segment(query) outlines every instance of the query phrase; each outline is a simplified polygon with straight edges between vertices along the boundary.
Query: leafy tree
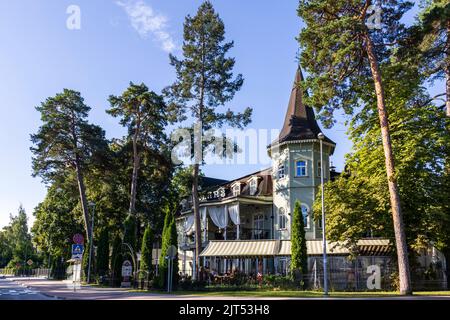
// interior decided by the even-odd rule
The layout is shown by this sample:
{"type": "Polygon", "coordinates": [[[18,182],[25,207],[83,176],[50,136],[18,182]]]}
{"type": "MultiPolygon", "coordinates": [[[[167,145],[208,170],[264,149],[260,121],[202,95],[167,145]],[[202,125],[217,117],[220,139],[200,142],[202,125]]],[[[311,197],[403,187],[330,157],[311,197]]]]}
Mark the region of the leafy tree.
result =
{"type": "Polygon", "coordinates": [[[0,230],[0,267],[5,267],[12,258],[13,257],[12,252],[9,241],[8,241],[6,233],[4,230],[0,230]]]}
{"type": "MultiPolygon", "coordinates": [[[[439,92],[428,100],[442,108],[446,108],[446,115],[449,120],[447,124],[447,132],[450,136],[450,2],[443,0],[426,0],[421,1],[422,9],[415,24],[408,29],[408,33],[401,42],[401,46],[397,53],[399,60],[407,61],[410,68],[418,68],[420,71],[419,76],[424,82],[429,81],[432,83],[437,80],[443,80],[445,84],[445,92],[439,92]]],[[[447,233],[450,227],[450,207],[447,200],[450,194],[450,145],[447,145],[446,170],[440,186],[440,190],[435,197],[441,199],[440,206],[442,214],[440,220],[441,222],[439,231],[441,240],[437,244],[438,248],[444,253],[447,262],[450,261],[450,238],[447,233]]],[[[450,274],[450,263],[446,263],[447,269],[447,274],[450,274]]],[[[448,283],[450,286],[450,278],[448,278],[448,283]]]]}
{"type": "Polygon", "coordinates": [[[142,148],[146,146],[158,147],[165,138],[164,129],[167,124],[166,107],[163,98],[154,92],[149,90],[144,84],[136,85],[130,82],[130,85],[124,93],[120,96],[110,95],[109,100],[111,107],[107,112],[114,117],[121,117],[120,124],[127,127],[132,142],[133,152],[133,165],[129,209],[129,214],[134,214],[136,209],[136,198],[139,168],[140,169],[142,148]]]}
{"type": "Polygon", "coordinates": [[[45,182],[51,182],[67,174],[68,169],[76,173],[85,231],[88,239],[92,239],[89,217],[84,175],[90,164],[100,161],[103,151],[107,146],[103,130],[99,127],[88,123],[87,119],[90,108],[85,103],[79,92],[66,89],[62,92],[48,99],[35,109],[41,113],[42,125],[36,134],[31,135],[33,159],[32,158],[33,176],[41,176],[45,182]]]}
{"type": "Polygon", "coordinates": [[[297,199],[294,206],[293,217],[291,235],[291,268],[293,275],[294,280],[301,280],[296,276],[299,272],[303,277],[303,279],[306,279],[305,275],[307,274],[308,270],[308,262],[306,241],[305,232],[305,225],[300,203],[297,199]]]}
{"type": "Polygon", "coordinates": [[[31,240],[31,236],[28,230],[27,217],[24,208],[20,205],[17,216],[10,215],[10,223],[0,231],[0,259],[3,265],[9,264],[9,267],[14,267],[19,262],[23,267],[27,267],[26,261],[31,258],[31,259],[35,260],[36,253],[31,240]]]}
{"type": "MultiPolygon", "coordinates": [[[[407,67],[403,62],[383,65],[384,80],[387,96],[387,107],[390,114],[392,141],[397,167],[397,176],[404,217],[406,240],[411,254],[431,243],[440,243],[442,226],[443,181],[446,152],[446,146],[450,144],[450,138],[446,132],[446,118],[442,109],[430,103],[429,96],[420,85],[421,81],[417,69],[407,67]]],[[[350,123],[349,135],[354,147],[354,152],[346,156],[346,169],[337,180],[325,184],[325,209],[327,213],[327,237],[333,241],[347,241],[351,248],[358,239],[369,236],[395,239],[389,202],[389,194],[385,177],[385,169],[382,156],[384,152],[379,135],[379,123],[377,117],[376,97],[364,97],[367,104],[363,106],[350,123]]],[[[315,201],[313,211],[320,212],[320,195],[315,201]]],[[[358,90],[368,92],[364,87],[370,86],[370,82],[360,83],[358,90]]]]}
{"type": "Polygon", "coordinates": [[[141,254],[140,269],[140,270],[145,271],[149,273],[152,271],[152,261],[153,239],[153,232],[150,226],[147,226],[145,230],[142,242],[141,254]]]}
{"type": "Polygon", "coordinates": [[[109,231],[107,228],[103,228],[100,233],[100,237],[98,242],[97,253],[97,271],[99,276],[103,276],[107,274],[108,274],[109,268],[110,249],[109,246],[110,246],[109,241],[109,231]]]}
{"type": "Polygon", "coordinates": [[[233,46],[233,42],[225,42],[224,24],[215,11],[211,2],[205,0],[199,8],[196,15],[192,18],[189,14],[185,20],[184,26],[183,59],[170,55],[170,61],[176,72],[176,81],[169,87],[164,90],[170,101],[169,109],[179,116],[179,121],[186,120],[185,114],[189,110],[193,118],[197,123],[190,128],[194,135],[194,156],[192,193],[193,197],[196,236],[196,255],[194,261],[199,271],[199,252],[201,252],[201,235],[198,192],[199,167],[202,162],[201,154],[208,143],[200,140],[203,135],[204,131],[227,123],[233,126],[241,128],[247,125],[250,121],[252,111],[249,107],[242,113],[234,113],[229,109],[224,113],[216,112],[216,108],[233,99],[234,95],[242,87],[243,79],[240,73],[234,80],[232,71],[236,60],[226,56],[228,52],[233,46]]]}
{"type": "Polygon", "coordinates": [[[326,0],[301,0],[299,6],[298,13],[307,26],[300,32],[299,41],[302,48],[301,59],[302,64],[310,74],[306,82],[306,88],[310,89],[311,95],[306,98],[306,102],[320,110],[326,124],[331,125],[333,121],[333,111],[341,106],[350,115],[360,104],[364,93],[357,90],[356,86],[368,79],[372,80],[373,89],[369,91],[375,96],[384,153],[386,173],[396,242],[400,282],[400,290],[402,294],[411,294],[410,273],[407,248],[398,183],[395,174],[394,160],[386,101],[386,94],[380,64],[388,61],[392,55],[392,46],[386,45],[393,43],[402,36],[404,28],[400,21],[402,16],[413,4],[407,1],[397,0],[383,2],[382,12],[382,21],[378,29],[369,27],[366,20],[372,12],[368,11],[373,3],[371,0],[334,1],[326,0]]]}
{"type": "Polygon", "coordinates": [[[57,257],[62,257],[66,260],[70,259],[71,251],[72,238],[74,234],[79,233],[83,230],[83,220],[79,204],[76,178],[67,178],[67,180],[55,182],[48,188],[44,201],[38,204],[33,213],[35,217],[35,221],[31,230],[33,237],[33,241],[39,251],[46,252],[47,256],[51,256],[50,262],[57,257]]]}

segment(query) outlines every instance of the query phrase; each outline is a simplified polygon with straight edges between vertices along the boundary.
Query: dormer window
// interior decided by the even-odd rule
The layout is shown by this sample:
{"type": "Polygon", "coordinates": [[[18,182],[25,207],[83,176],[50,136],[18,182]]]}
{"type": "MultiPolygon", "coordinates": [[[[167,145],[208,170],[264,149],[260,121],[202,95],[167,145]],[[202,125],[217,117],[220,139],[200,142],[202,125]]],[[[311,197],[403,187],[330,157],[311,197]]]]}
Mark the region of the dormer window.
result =
{"type": "Polygon", "coordinates": [[[218,189],[218,195],[220,198],[224,198],[225,196],[225,189],[226,188],[222,187],[218,189]]]}
{"type": "Polygon", "coordinates": [[[302,160],[298,160],[297,162],[296,160],[296,176],[299,177],[303,177],[307,175],[306,164],[307,166],[306,161],[302,160]]]}
{"type": "Polygon", "coordinates": [[[239,183],[232,186],[232,192],[233,196],[237,196],[241,193],[240,192],[241,187],[239,183]]]}
{"type": "Polygon", "coordinates": [[[257,180],[258,179],[254,178],[249,181],[249,189],[250,195],[255,195],[257,191],[257,180]]]}

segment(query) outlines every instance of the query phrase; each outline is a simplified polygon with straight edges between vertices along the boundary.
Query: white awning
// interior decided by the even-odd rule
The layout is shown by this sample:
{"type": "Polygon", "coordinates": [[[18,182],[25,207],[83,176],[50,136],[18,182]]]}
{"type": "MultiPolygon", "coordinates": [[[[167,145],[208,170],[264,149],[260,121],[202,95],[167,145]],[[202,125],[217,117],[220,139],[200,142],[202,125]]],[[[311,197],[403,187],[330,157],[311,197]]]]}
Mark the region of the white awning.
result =
{"type": "Polygon", "coordinates": [[[273,256],[275,253],[275,251],[277,240],[237,240],[219,241],[211,240],[208,245],[203,251],[200,255],[204,257],[245,257],[268,256],[273,256]]]}
{"type": "MultiPolygon", "coordinates": [[[[291,240],[222,240],[220,241],[212,240],[199,256],[206,257],[245,257],[268,256],[291,256],[291,240]]],[[[385,239],[365,239],[357,241],[357,249],[360,255],[381,255],[389,253],[391,249],[389,240],[385,239]]],[[[351,252],[343,243],[331,242],[327,242],[327,254],[332,255],[347,255],[351,252]]],[[[323,251],[322,240],[307,240],[307,251],[308,255],[322,255],[323,251]]]]}

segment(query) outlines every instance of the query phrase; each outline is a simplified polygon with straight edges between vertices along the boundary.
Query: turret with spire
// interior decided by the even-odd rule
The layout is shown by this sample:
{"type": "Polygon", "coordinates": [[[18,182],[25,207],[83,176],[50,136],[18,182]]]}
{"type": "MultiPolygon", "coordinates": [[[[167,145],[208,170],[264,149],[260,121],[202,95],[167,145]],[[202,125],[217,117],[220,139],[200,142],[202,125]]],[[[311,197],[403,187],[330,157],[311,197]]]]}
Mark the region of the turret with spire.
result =
{"type": "MultiPolygon", "coordinates": [[[[317,139],[317,136],[321,131],[315,118],[314,112],[311,107],[304,105],[303,101],[302,90],[303,75],[300,67],[298,67],[296,74],[287,109],[283,126],[278,138],[271,145],[279,144],[284,142],[317,139]]],[[[335,143],[329,138],[325,137],[325,141],[335,145],[335,143]]]]}
{"type": "Polygon", "coordinates": [[[302,85],[303,77],[300,66],[297,70],[284,121],[283,126],[278,137],[269,147],[268,151],[273,161],[272,166],[273,190],[273,210],[275,214],[274,227],[278,232],[276,236],[280,239],[290,239],[291,233],[291,220],[296,201],[300,202],[305,221],[306,239],[317,239],[321,236],[320,224],[316,223],[312,217],[311,212],[318,186],[321,182],[321,171],[322,165],[324,170],[324,178],[327,182],[330,178],[330,157],[333,153],[336,144],[326,136],[323,142],[323,163],[321,163],[320,141],[318,136],[321,130],[317,122],[312,108],[304,104],[302,85]]]}

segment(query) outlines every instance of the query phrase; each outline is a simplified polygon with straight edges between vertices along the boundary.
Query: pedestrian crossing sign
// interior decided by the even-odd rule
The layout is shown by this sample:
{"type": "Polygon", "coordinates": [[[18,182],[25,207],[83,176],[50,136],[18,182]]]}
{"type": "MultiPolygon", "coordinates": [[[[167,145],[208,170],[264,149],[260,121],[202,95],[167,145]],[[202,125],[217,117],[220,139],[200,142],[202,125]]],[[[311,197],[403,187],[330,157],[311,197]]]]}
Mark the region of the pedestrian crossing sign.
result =
{"type": "Polygon", "coordinates": [[[72,259],[77,260],[81,260],[84,250],[84,246],[80,244],[73,244],[72,247],[72,259]]]}

